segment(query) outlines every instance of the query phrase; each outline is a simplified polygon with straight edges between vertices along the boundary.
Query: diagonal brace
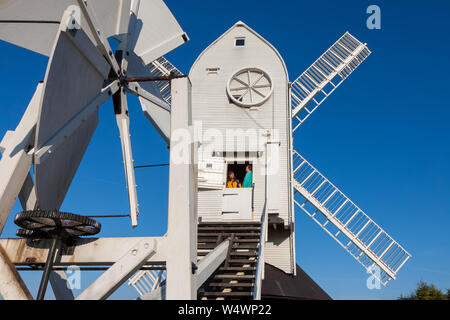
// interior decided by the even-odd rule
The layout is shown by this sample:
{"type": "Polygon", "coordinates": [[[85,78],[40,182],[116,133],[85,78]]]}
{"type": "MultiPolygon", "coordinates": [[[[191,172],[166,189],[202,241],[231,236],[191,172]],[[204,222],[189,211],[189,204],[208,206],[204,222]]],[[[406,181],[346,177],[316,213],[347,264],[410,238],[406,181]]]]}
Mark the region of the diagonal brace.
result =
{"type": "Polygon", "coordinates": [[[143,239],[129,249],[122,258],[115,263],[96,280],[77,297],[76,300],[101,300],[106,299],[143,265],[144,265],[151,256],[156,253],[156,242],[152,240],[143,239]]]}

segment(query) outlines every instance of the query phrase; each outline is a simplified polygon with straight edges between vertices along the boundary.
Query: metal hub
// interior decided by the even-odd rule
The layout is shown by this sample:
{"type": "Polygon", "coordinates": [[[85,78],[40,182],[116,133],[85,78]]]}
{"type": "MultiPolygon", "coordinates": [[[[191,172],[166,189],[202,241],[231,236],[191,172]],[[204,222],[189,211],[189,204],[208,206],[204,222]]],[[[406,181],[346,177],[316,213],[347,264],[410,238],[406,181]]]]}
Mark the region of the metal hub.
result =
{"type": "Polygon", "coordinates": [[[56,254],[60,247],[62,239],[66,240],[82,236],[90,236],[99,233],[101,228],[101,224],[90,218],[74,214],[56,211],[46,211],[36,210],[34,211],[25,211],[17,214],[14,219],[15,224],[22,228],[16,231],[16,235],[21,237],[30,238],[50,238],[52,239],[37,296],[36,300],[42,300],[44,299],[49,277],[55,261],[56,254]]]}

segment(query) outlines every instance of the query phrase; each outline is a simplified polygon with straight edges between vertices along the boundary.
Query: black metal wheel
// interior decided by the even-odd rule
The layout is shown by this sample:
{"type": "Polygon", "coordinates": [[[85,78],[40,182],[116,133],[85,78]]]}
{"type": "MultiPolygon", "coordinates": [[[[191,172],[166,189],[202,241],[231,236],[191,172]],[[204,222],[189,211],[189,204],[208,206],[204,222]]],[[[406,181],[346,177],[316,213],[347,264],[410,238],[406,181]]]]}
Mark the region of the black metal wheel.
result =
{"type": "Polygon", "coordinates": [[[18,230],[16,234],[23,237],[44,238],[53,236],[70,237],[91,236],[100,232],[101,228],[101,223],[87,217],[69,213],[54,211],[44,211],[39,210],[35,211],[25,211],[17,214],[14,220],[15,224],[26,230],[18,230]]]}
{"type": "Polygon", "coordinates": [[[51,235],[45,232],[40,231],[36,231],[23,229],[17,229],[16,232],[16,236],[24,238],[37,239],[46,239],[51,238],[51,235]]]}

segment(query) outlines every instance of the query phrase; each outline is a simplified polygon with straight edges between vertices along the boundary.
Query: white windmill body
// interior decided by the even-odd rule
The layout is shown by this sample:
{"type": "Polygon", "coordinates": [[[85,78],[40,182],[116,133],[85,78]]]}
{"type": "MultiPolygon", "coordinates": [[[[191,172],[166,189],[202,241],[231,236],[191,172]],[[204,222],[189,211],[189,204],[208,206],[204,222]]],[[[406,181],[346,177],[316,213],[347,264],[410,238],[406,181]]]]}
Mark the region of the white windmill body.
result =
{"type": "Polygon", "coordinates": [[[202,221],[231,221],[248,220],[259,221],[266,212],[272,223],[272,217],[276,219],[278,228],[269,228],[268,238],[265,247],[265,260],[288,273],[295,273],[295,261],[293,199],[292,187],[290,186],[291,168],[291,138],[289,96],[289,80],[287,70],[282,58],[275,48],[258,34],[240,21],[216,40],[202,53],[194,64],[189,75],[193,86],[192,97],[193,121],[200,121],[202,127],[204,138],[199,149],[198,214],[202,221]],[[242,184],[246,167],[249,162],[253,168],[253,188],[226,189],[226,176],[229,170],[233,170],[242,184]],[[208,132],[214,134],[214,130],[218,130],[223,138],[223,144],[208,141],[208,132]],[[274,157],[275,163],[268,163],[269,174],[266,174],[266,154],[274,157]],[[248,84],[250,75],[250,81],[260,93],[248,89],[242,82],[248,84]],[[238,97],[237,103],[245,103],[244,107],[231,100],[234,96],[238,97]],[[236,45],[241,40],[244,45],[236,45]],[[239,80],[232,80],[237,76],[239,80]]]}

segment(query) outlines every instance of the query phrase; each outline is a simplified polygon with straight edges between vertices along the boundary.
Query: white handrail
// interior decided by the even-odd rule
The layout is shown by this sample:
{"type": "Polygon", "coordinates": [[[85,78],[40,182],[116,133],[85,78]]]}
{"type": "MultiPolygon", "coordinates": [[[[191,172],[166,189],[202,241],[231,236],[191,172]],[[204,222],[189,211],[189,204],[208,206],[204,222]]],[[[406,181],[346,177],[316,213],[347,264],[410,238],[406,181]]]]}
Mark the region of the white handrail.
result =
{"type": "Polygon", "coordinates": [[[262,278],[263,280],[265,262],[264,255],[265,240],[267,239],[267,224],[268,216],[266,206],[264,206],[264,211],[261,217],[261,230],[259,244],[259,249],[257,259],[256,273],[255,286],[253,297],[254,300],[261,300],[261,296],[262,278]]]}

